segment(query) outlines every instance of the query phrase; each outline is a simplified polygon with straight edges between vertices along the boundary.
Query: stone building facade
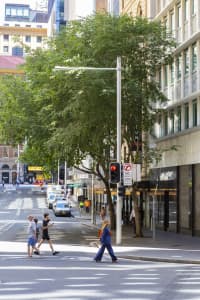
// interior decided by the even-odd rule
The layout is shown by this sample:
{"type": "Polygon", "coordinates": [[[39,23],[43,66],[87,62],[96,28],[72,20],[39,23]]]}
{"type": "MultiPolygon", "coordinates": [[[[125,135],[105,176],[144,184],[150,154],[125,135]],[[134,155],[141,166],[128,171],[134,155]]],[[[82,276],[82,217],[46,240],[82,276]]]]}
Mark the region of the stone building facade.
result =
{"type": "Polygon", "coordinates": [[[147,4],[148,6],[148,1],[146,0],[121,0],[120,3],[120,11],[122,14],[126,14],[124,13],[134,16],[144,16],[146,17],[148,13],[148,9],[147,4]]]}
{"type": "MultiPolygon", "coordinates": [[[[157,146],[164,149],[168,149],[173,146],[177,146],[177,151],[165,151],[160,162],[156,165],[152,166],[152,179],[156,181],[158,186],[158,191],[156,197],[156,224],[165,230],[169,230],[177,232],[185,232],[192,235],[200,235],[200,147],[200,34],[200,4],[199,0],[151,0],[147,1],[137,0],[121,0],[121,12],[130,14],[134,16],[140,15],[139,10],[142,9],[142,15],[148,17],[149,19],[161,21],[172,34],[177,43],[177,47],[173,55],[173,61],[169,64],[161,66],[157,73],[157,80],[159,83],[162,91],[168,99],[167,103],[163,107],[159,107],[162,111],[158,118],[154,128],[154,133],[156,137],[155,142],[157,146]]],[[[147,202],[151,209],[153,198],[150,192],[147,202]]]]}

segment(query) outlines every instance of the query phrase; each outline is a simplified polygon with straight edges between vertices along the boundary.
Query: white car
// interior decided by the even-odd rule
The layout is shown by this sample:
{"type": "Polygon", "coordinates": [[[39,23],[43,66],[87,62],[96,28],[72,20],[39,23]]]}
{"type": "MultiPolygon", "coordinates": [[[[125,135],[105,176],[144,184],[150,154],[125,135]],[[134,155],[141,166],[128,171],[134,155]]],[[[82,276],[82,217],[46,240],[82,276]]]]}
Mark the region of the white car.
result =
{"type": "Polygon", "coordinates": [[[56,193],[53,193],[52,195],[51,193],[47,199],[47,204],[49,209],[52,209],[54,204],[58,201],[65,200],[64,197],[64,195],[59,193],[60,194],[56,193]]]}
{"type": "Polygon", "coordinates": [[[70,217],[72,216],[71,211],[71,209],[69,205],[66,201],[56,201],[54,207],[53,205],[53,209],[55,216],[63,216],[70,217]]]}

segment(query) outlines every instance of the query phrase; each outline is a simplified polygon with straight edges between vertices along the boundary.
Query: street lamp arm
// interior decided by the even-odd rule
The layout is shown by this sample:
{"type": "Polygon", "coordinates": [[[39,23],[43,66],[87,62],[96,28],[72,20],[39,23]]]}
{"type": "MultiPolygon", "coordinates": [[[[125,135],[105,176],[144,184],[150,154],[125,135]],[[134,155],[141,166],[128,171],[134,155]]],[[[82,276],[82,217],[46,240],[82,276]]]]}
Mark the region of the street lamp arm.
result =
{"type": "Polygon", "coordinates": [[[55,66],[54,69],[54,71],[60,71],[75,70],[90,70],[95,71],[93,70],[110,71],[108,70],[112,71],[115,70],[116,72],[117,68],[106,68],[90,67],[75,67],[55,66]]]}

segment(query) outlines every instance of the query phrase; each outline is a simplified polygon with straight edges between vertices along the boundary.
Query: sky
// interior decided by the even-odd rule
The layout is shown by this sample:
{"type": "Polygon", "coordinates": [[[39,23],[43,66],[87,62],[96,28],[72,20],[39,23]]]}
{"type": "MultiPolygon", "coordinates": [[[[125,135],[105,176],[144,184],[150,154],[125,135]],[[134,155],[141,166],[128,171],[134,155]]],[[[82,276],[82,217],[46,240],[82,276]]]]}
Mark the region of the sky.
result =
{"type": "Polygon", "coordinates": [[[76,14],[79,16],[85,17],[86,16],[89,14],[91,14],[94,10],[94,0],[75,0],[76,2],[76,14]]]}

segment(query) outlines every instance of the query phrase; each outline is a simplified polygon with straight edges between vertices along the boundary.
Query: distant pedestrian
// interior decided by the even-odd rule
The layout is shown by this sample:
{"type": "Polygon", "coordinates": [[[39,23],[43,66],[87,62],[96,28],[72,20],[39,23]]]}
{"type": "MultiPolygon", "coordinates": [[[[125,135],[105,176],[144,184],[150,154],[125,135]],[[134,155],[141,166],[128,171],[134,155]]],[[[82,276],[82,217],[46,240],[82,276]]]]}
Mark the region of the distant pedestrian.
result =
{"type": "Polygon", "coordinates": [[[48,232],[49,227],[51,227],[55,224],[54,223],[50,223],[49,225],[50,220],[49,215],[50,214],[46,213],[45,212],[42,226],[42,238],[39,243],[38,246],[38,250],[42,244],[45,240],[49,243],[50,249],[51,247],[52,253],[53,255],[57,255],[59,252],[54,250],[53,245],[48,232]]]}
{"type": "Polygon", "coordinates": [[[135,211],[134,207],[133,207],[131,212],[129,220],[133,225],[133,235],[135,238],[136,233],[136,229],[135,216],[135,211]]]}
{"type": "Polygon", "coordinates": [[[34,217],[30,215],[28,217],[29,224],[28,225],[28,239],[27,244],[28,256],[32,258],[33,250],[35,250],[34,252],[35,254],[39,254],[38,249],[36,247],[36,225],[34,221],[34,217]]]}
{"type": "Polygon", "coordinates": [[[85,209],[86,213],[89,213],[90,211],[90,207],[91,203],[90,200],[86,199],[84,202],[85,209]]]}
{"type": "Polygon", "coordinates": [[[100,216],[103,222],[104,218],[105,220],[106,214],[106,210],[104,206],[103,205],[100,212],[100,216]]]}
{"type": "Polygon", "coordinates": [[[80,217],[82,214],[84,206],[84,202],[81,200],[79,203],[80,217]]]}
{"type": "Polygon", "coordinates": [[[102,259],[105,249],[106,248],[108,252],[112,259],[112,262],[117,262],[117,258],[114,253],[111,243],[111,233],[109,227],[109,222],[108,220],[104,220],[101,228],[100,239],[101,243],[101,247],[98,251],[94,259],[96,262],[100,262],[102,259]]]}

